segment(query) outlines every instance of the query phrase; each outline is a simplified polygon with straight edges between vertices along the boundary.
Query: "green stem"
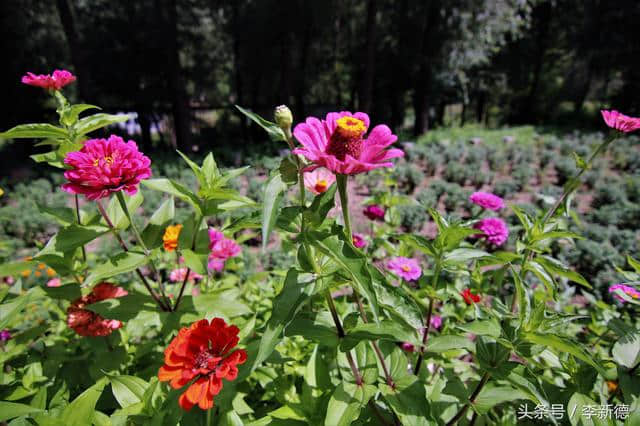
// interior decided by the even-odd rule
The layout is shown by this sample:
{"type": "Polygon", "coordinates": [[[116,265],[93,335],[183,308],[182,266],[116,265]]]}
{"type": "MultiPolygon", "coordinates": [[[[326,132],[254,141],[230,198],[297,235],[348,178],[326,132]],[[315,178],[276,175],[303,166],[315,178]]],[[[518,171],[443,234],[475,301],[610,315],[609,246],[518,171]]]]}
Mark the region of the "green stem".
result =
{"type": "MultiPolygon", "coordinates": [[[[75,209],[77,218],[78,225],[82,226],[80,213],[79,202],[79,198],[78,194],[74,194],[75,205],[75,209]]],[[[86,264],[87,259],[86,250],[84,244],[81,247],[82,254],[83,260],[86,264]]]]}
{"type": "Polygon", "coordinates": [[[348,175],[338,174],[336,177],[338,188],[341,204],[344,223],[345,231],[348,240],[352,245],[352,231],[350,219],[350,215],[348,201],[347,187],[348,179],[348,175]]]}
{"type": "Polygon", "coordinates": [[[445,426],[451,426],[455,424],[463,417],[467,410],[470,404],[475,402],[476,399],[482,389],[486,385],[491,375],[487,372],[485,372],[469,399],[465,404],[456,414],[445,426]]]}
{"type": "MultiPolygon", "coordinates": [[[[579,188],[579,180],[585,171],[591,168],[593,163],[597,156],[609,146],[613,142],[617,139],[619,132],[614,132],[600,144],[596,148],[589,157],[584,167],[581,168],[568,182],[565,186],[563,192],[550,209],[544,215],[540,224],[540,227],[543,232],[546,224],[553,216],[569,195],[579,188]]],[[[524,276],[526,272],[526,263],[533,258],[534,252],[528,248],[523,252],[523,259],[519,273],[521,281],[524,281],[524,276]]],[[[512,301],[511,312],[515,312],[517,305],[517,299],[515,296],[512,301]]]]}
{"type": "MultiPolygon", "coordinates": [[[[100,212],[112,233],[119,243],[121,247],[125,252],[129,251],[126,244],[119,234],[116,228],[115,228],[106,211],[99,200],[95,200],[99,211],[100,212]]],[[[163,311],[171,311],[170,306],[165,305],[151,287],[145,277],[142,273],[138,267],[135,270],[138,276],[147,290],[150,294],[154,300],[163,311]]]]}
{"type": "MultiPolygon", "coordinates": [[[[183,295],[191,270],[189,267],[187,267],[186,274],[180,289],[179,294],[176,300],[176,302],[173,308],[173,311],[177,311],[183,295]]],[[[194,250],[195,248],[197,234],[202,223],[203,216],[198,216],[198,219],[196,220],[196,224],[192,238],[191,246],[191,250],[194,250]]]]}
{"type": "MultiPolygon", "coordinates": [[[[424,353],[426,345],[428,340],[428,336],[430,329],[434,303],[434,299],[431,297],[429,297],[429,304],[427,312],[426,324],[425,331],[423,336],[422,345],[419,355],[414,368],[414,375],[418,375],[424,357],[424,353]]],[[[438,259],[435,266],[434,275],[432,279],[432,286],[434,290],[437,290],[437,287],[441,270],[441,263],[439,259],[438,259]]]]}

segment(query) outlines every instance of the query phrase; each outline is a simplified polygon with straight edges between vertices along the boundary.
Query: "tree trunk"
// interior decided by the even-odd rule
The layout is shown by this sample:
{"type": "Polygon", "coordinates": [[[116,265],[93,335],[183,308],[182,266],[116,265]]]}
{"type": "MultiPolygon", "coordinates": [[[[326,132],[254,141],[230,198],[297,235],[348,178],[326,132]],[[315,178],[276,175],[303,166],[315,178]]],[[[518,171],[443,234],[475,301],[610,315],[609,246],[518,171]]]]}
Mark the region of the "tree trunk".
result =
{"type": "Polygon", "coordinates": [[[89,71],[86,62],[86,56],[76,24],[75,14],[70,0],[56,0],[56,4],[58,12],[68,43],[71,57],[77,77],[79,94],[81,99],[88,102],[91,98],[91,94],[89,76],[89,71]]]}
{"type": "Polygon", "coordinates": [[[375,71],[375,49],[377,4],[376,0],[368,0],[367,6],[366,29],[365,27],[366,37],[363,62],[364,66],[362,76],[360,94],[360,101],[359,110],[366,112],[371,110],[373,95],[373,83],[375,71]]]}
{"type": "Polygon", "coordinates": [[[188,101],[185,91],[185,85],[180,63],[178,36],[178,9],[177,0],[167,0],[165,9],[168,24],[167,27],[167,49],[169,69],[169,87],[171,92],[172,108],[172,112],[174,121],[175,141],[176,146],[186,150],[190,146],[191,138],[191,122],[188,101]]]}
{"type": "Polygon", "coordinates": [[[425,132],[429,127],[429,111],[428,92],[431,81],[432,72],[431,65],[432,52],[431,39],[435,30],[437,13],[439,9],[439,5],[437,1],[431,0],[426,5],[420,47],[420,60],[417,74],[414,79],[415,83],[413,97],[413,106],[415,114],[415,120],[413,132],[414,136],[418,136],[425,132]]]}

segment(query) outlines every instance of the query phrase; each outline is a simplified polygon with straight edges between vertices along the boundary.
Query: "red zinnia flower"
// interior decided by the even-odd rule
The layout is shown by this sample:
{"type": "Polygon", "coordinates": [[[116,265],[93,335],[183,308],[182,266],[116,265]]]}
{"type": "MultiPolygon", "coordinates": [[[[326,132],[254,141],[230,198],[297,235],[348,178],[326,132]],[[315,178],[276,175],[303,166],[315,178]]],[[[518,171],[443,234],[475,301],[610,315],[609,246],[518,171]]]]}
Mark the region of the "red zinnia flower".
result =
{"type": "Polygon", "coordinates": [[[237,365],[245,362],[247,358],[246,351],[241,349],[230,352],[237,344],[239,330],[236,326],[228,325],[222,318],[213,318],[210,323],[205,319],[198,321],[189,327],[182,328],[166,349],[164,365],[159,369],[158,375],[159,381],[169,381],[172,388],[178,389],[192,382],[178,400],[183,409],[189,411],[196,403],[203,410],[211,409],[214,405],[213,398],[219,393],[223,386],[222,379],[235,380],[238,373],[237,365]]]}
{"type": "Polygon", "coordinates": [[[479,295],[474,294],[469,290],[471,289],[465,288],[460,294],[464,299],[467,304],[469,305],[480,302],[481,299],[479,295]]]}
{"type": "Polygon", "coordinates": [[[104,282],[95,286],[90,293],[73,301],[67,310],[67,320],[68,326],[82,336],[106,336],[122,326],[121,322],[117,320],[109,320],[96,313],[84,308],[85,306],[108,299],[122,297],[128,295],[128,292],[122,288],[109,283],[104,282]]]}

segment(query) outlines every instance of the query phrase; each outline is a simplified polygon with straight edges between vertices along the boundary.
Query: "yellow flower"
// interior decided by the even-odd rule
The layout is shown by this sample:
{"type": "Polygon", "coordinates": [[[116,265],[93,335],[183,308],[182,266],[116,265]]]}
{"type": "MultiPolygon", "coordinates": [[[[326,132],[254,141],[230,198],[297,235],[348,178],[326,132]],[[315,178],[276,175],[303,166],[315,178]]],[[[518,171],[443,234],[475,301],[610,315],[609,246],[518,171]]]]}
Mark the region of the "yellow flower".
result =
{"type": "Polygon", "coordinates": [[[31,271],[29,270],[22,270],[21,272],[21,276],[25,278],[29,277],[31,273],[31,271]]]}
{"type": "Polygon", "coordinates": [[[56,271],[52,268],[48,267],[46,272],[49,277],[52,277],[56,275],[56,271]]]}
{"type": "Polygon", "coordinates": [[[178,244],[178,239],[183,225],[180,224],[176,225],[172,225],[167,227],[163,236],[163,245],[165,250],[169,252],[173,251],[177,248],[178,244]]]}
{"type": "Polygon", "coordinates": [[[43,270],[46,269],[46,265],[43,263],[39,263],[37,266],[37,267],[39,270],[43,270]]]}

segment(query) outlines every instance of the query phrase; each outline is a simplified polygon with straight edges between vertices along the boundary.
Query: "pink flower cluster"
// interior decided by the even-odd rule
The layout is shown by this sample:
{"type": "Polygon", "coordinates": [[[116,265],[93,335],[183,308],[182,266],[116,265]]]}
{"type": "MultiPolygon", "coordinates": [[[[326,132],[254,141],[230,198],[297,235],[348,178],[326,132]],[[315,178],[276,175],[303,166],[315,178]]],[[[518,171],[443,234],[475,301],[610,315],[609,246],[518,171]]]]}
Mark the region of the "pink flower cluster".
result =
{"type": "Polygon", "coordinates": [[[615,110],[607,111],[609,110],[601,110],[602,116],[605,122],[609,127],[617,130],[624,133],[628,133],[640,129],[640,118],[630,117],[619,112],[615,110]]]}
{"type": "Polygon", "coordinates": [[[62,189],[68,192],[76,194],[84,194],[89,200],[96,200],[107,197],[112,193],[123,190],[131,196],[137,192],[140,181],[151,177],[150,159],[140,152],[134,140],[126,142],[120,137],[112,135],[107,139],[93,139],[86,141],[81,150],[68,153],[64,161],[72,169],[65,171],[64,176],[70,182],[62,185],[62,189]]]}
{"type": "Polygon", "coordinates": [[[215,229],[209,229],[209,236],[210,242],[209,247],[211,251],[208,264],[209,269],[219,272],[223,269],[226,261],[229,258],[237,256],[241,252],[241,248],[234,240],[226,238],[223,233],[215,229]]]}
{"type": "Polygon", "coordinates": [[[48,74],[44,75],[37,75],[30,72],[23,76],[21,80],[22,83],[29,85],[43,88],[47,90],[52,90],[56,91],[75,81],[76,77],[70,72],[66,70],[55,70],[52,75],[48,74]]]}
{"type": "Polygon", "coordinates": [[[184,282],[188,269],[190,271],[189,274],[188,282],[194,282],[202,279],[203,277],[202,275],[198,274],[192,271],[187,268],[183,267],[171,271],[169,278],[171,282],[184,282]]]}
{"type": "Polygon", "coordinates": [[[476,222],[473,226],[474,228],[482,231],[482,234],[476,234],[475,237],[486,237],[487,241],[497,246],[504,244],[507,240],[509,235],[509,231],[505,222],[499,218],[486,218],[476,222]]]}
{"type": "Polygon", "coordinates": [[[486,192],[474,192],[469,198],[471,202],[483,208],[488,210],[497,211],[505,207],[504,202],[502,198],[494,194],[486,192]]]}
{"type": "Polygon", "coordinates": [[[319,167],[324,167],[336,174],[353,175],[366,172],[382,167],[393,167],[393,163],[388,160],[404,156],[404,152],[399,149],[386,149],[398,139],[386,125],[379,125],[373,128],[365,140],[364,135],[369,130],[370,120],[367,114],[360,112],[353,113],[346,111],[328,113],[324,120],[313,117],[307,118],[305,122],[297,125],[294,130],[295,137],[303,146],[294,150],[295,154],[302,155],[314,164],[309,168],[312,170],[319,167]]]}
{"type": "Polygon", "coordinates": [[[421,275],[422,271],[417,260],[412,258],[400,257],[395,257],[388,262],[386,266],[388,270],[407,281],[413,281],[418,279],[421,275]]]}
{"type": "Polygon", "coordinates": [[[613,295],[616,299],[624,303],[627,301],[623,297],[616,293],[618,290],[621,291],[631,298],[634,299],[640,299],[640,292],[633,287],[622,284],[616,284],[609,287],[609,292],[614,294],[613,295]]]}

